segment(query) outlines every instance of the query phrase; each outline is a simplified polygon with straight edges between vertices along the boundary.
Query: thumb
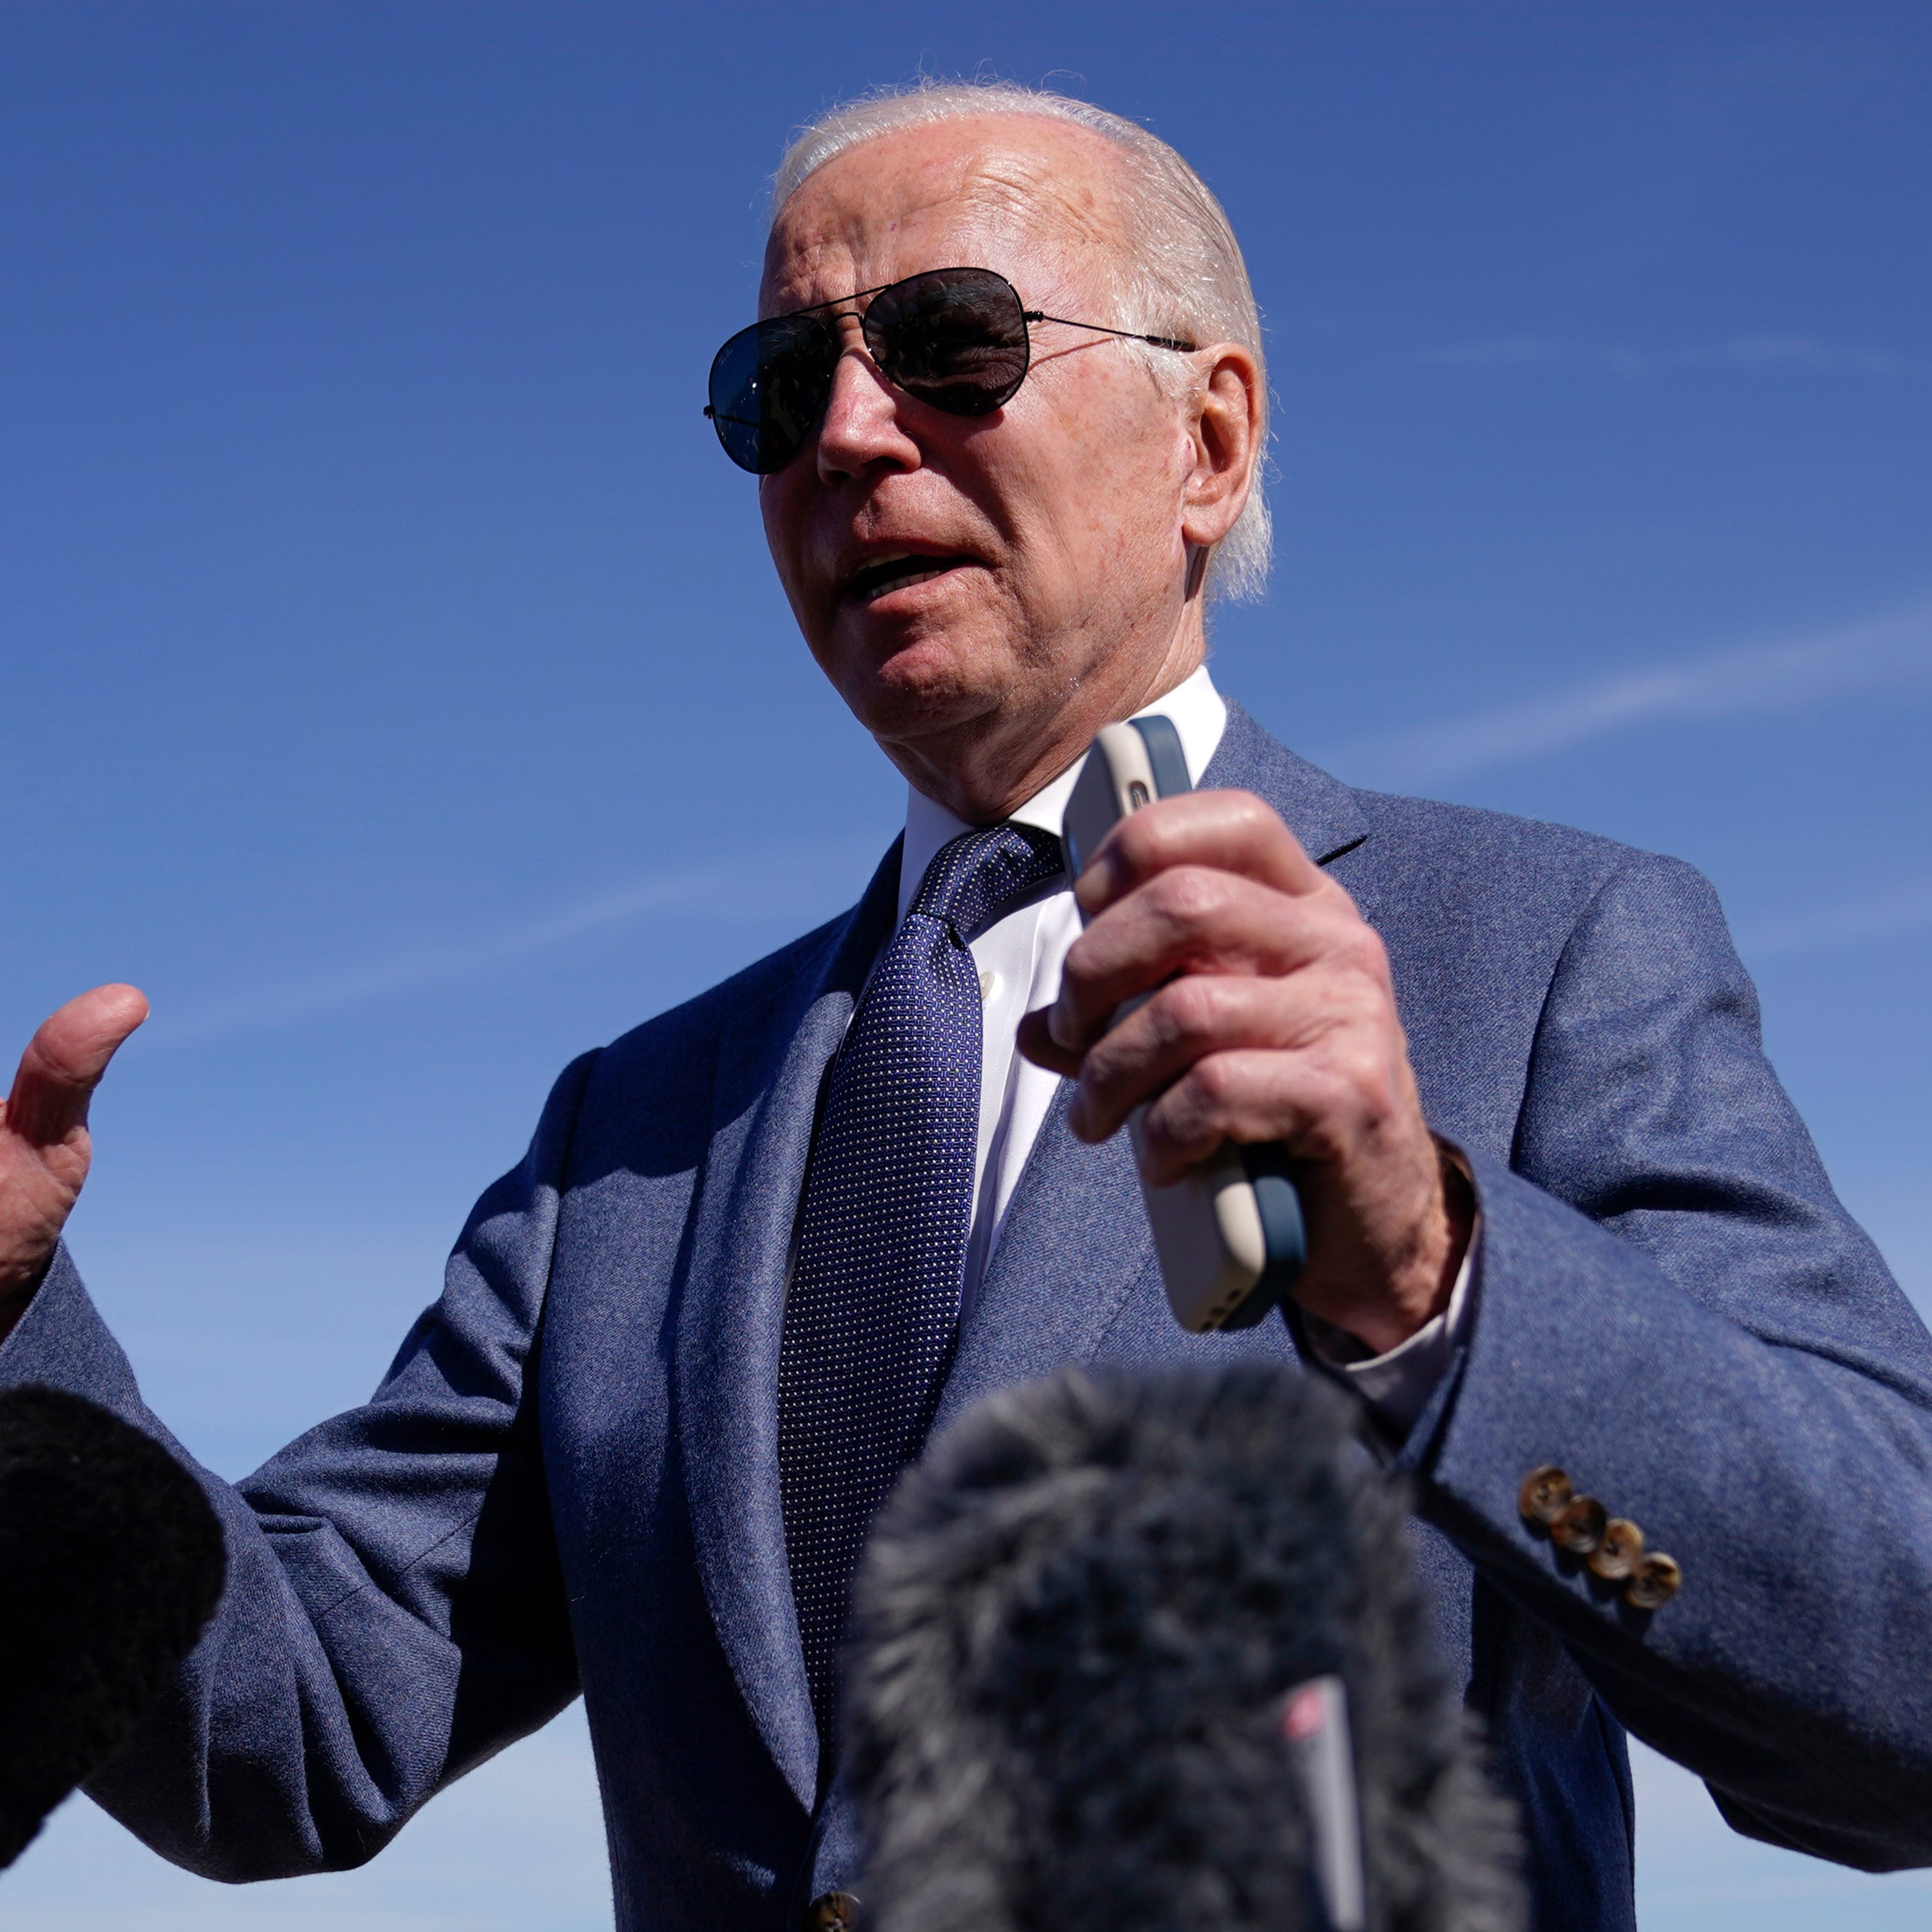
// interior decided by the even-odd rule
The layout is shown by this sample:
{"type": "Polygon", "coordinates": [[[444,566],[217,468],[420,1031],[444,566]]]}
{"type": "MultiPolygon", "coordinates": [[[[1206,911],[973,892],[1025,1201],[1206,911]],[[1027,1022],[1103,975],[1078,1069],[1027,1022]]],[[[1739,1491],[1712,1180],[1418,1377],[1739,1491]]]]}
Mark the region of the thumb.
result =
{"type": "Polygon", "coordinates": [[[4,1126],[12,1134],[34,1146],[59,1144],[86,1124],[89,1101],[116,1051],[148,1015],[146,996],[131,986],[111,984],[94,988],[67,1003],[41,1024],[23,1054],[4,1112],[4,1126]]]}

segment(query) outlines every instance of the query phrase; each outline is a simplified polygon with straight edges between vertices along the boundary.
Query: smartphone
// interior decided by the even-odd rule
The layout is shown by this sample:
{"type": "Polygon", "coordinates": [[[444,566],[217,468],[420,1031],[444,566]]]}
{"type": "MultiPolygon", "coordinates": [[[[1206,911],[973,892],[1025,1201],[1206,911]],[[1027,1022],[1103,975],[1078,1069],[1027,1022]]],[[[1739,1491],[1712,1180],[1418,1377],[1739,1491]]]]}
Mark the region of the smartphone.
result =
{"type": "MultiPolygon", "coordinates": [[[[1300,1274],[1306,1253],[1304,1221],[1286,1152],[1279,1144],[1238,1146],[1230,1142],[1173,1186],[1142,1187],[1170,1308],[1180,1325],[1192,1333],[1246,1328],[1258,1323],[1290,1290],[1300,1274]]],[[[1068,878],[1075,880],[1114,824],[1156,799],[1188,792],[1192,787],[1178,732],[1169,718],[1154,715],[1102,728],[1086,758],[1064,814],[1062,842],[1068,878]]],[[[1138,1156],[1143,1109],[1135,1110],[1129,1124],[1138,1156]]],[[[1149,996],[1143,995],[1118,1009],[1116,1022],[1149,996]]]]}

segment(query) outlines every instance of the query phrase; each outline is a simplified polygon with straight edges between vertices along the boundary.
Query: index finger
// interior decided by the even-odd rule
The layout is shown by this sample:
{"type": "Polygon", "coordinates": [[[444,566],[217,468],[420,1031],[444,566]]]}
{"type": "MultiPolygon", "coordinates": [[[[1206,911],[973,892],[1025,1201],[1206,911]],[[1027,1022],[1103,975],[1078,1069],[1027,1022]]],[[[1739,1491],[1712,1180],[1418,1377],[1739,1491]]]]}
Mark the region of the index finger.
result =
{"type": "Polygon", "coordinates": [[[1299,896],[1321,890],[1325,880],[1276,812],[1252,792],[1229,790],[1190,793],[1156,801],[1121,820],[1112,828],[1076,884],[1076,898],[1089,920],[1156,874],[1178,866],[1198,866],[1234,873],[1284,892],[1299,896]]]}

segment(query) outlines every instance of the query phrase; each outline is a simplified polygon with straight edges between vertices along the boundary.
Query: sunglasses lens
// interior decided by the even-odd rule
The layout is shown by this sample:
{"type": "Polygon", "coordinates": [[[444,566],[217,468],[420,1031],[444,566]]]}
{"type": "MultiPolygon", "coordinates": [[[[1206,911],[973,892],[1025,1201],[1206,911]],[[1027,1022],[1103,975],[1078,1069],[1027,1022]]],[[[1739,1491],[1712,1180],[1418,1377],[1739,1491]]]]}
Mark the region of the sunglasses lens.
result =
{"type": "Polygon", "coordinates": [[[760,322],[731,337],[718,352],[710,375],[709,397],[714,426],[726,454],[741,468],[755,474],[770,474],[784,466],[811,436],[826,404],[838,351],[836,334],[821,317],[800,315],[760,322]]]}
{"type": "Polygon", "coordinates": [[[1023,382],[1030,363],[1030,340],[1021,299],[1010,283],[990,270],[956,268],[918,275],[881,290],[864,314],[863,328],[868,351],[888,380],[916,399],[951,415],[970,417],[988,414],[1007,402],[1023,382]]]}

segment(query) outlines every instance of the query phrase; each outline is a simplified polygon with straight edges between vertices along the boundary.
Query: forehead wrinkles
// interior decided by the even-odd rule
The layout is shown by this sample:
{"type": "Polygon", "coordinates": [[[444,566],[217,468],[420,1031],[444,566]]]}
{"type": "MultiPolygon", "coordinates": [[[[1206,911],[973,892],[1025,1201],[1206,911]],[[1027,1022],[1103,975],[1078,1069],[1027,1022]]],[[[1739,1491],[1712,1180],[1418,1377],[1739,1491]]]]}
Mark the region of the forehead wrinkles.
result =
{"type": "MultiPolygon", "coordinates": [[[[769,240],[760,290],[761,314],[843,296],[858,286],[855,274],[870,282],[952,265],[1056,272],[1062,283],[1097,293],[1112,292],[1126,241],[1119,164],[1099,137],[1080,130],[1080,141],[981,141],[968,148],[914,142],[896,131],[862,144],[807,178],[778,217],[769,240]],[[888,164],[880,148],[898,148],[888,164]]],[[[970,124],[941,124],[950,134],[970,124]]],[[[1046,292],[1022,289],[1030,302],[1046,292]]]]}
{"type": "Polygon", "coordinates": [[[1022,235],[1034,243],[1043,260],[1075,286],[1097,293],[1111,286],[1124,241],[1120,200],[1111,169],[1058,170],[1039,154],[1007,151],[988,154],[966,185],[965,199],[990,229],[1022,235]]]}
{"type": "Polygon", "coordinates": [[[836,278],[854,262],[873,258],[890,248],[898,231],[943,229],[946,213],[963,209],[962,176],[956,168],[942,173],[930,166],[881,181],[874,174],[854,179],[849,168],[831,180],[820,179],[838,166],[836,160],[802,185],[774,226],[768,247],[764,278],[766,290],[778,298],[815,292],[818,280],[826,273],[836,278]]]}

